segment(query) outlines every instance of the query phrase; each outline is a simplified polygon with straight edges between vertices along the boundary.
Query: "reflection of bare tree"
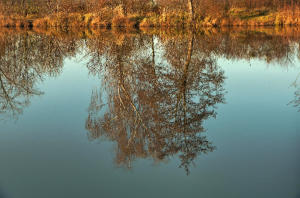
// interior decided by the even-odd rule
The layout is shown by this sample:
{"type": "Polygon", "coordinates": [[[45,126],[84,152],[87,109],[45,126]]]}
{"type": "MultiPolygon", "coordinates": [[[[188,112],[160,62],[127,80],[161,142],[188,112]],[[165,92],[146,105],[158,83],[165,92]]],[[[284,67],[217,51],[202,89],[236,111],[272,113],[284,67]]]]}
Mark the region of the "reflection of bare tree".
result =
{"type": "Polygon", "coordinates": [[[223,91],[222,86],[224,79],[223,74],[215,64],[212,58],[202,56],[200,52],[194,48],[194,35],[190,34],[187,40],[181,42],[175,41],[164,44],[168,63],[154,63],[155,52],[152,37],[126,39],[121,45],[110,43],[110,50],[106,54],[100,70],[95,71],[102,71],[107,98],[101,96],[101,92],[93,91],[86,127],[89,131],[90,138],[95,139],[103,136],[117,143],[117,164],[123,164],[130,167],[133,159],[151,157],[158,161],[167,159],[171,156],[178,155],[181,160],[181,165],[188,173],[190,165],[196,157],[202,153],[212,152],[214,148],[203,134],[203,121],[216,114],[214,109],[216,104],[223,102],[223,91]],[[102,102],[107,100],[107,106],[102,102]]]}
{"type": "Polygon", "coordinates": [[[9,36],[5,35],[0,37],[0,115],[5,114],[15,116],[22,112],[22,109],[29,104],[30,98],[35,95],[39,95],[43,93],[35,88],[38,81],[42,81],[44,74],[53,75],[57,75],[60,71],[63,65],[63,56],[66,56],[67,51],[57,39],[52,38],[28,32],[12,34],[9,36]]]}
{"type": "MultiPolygon", "coordinates": [[[[296,79],[293,83],[292,86],[296,88],[295,95],[295,99],[291,102],[289,103],[292,104],[294,105],[292,106],[299,108],[300,106],[300,84],[299,80],[300,76],[300,73],[299,73],[296,79]]],[[[299,111],[300,113],[300,108],[299,111]]]]}

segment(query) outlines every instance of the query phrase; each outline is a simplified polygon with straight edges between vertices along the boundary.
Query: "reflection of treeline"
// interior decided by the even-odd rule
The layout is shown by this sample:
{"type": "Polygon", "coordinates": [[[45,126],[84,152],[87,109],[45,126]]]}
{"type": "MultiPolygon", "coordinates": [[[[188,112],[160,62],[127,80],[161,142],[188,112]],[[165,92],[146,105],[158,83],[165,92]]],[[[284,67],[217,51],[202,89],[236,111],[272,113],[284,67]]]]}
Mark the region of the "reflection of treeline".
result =
{"type": "MultiPolygon", "coordinates": [[[[272,28],[268,29],[264,28],[247,29],[243,28],[239,29],[217,29],[214,28],[210,29],[200,29],[195,35],[195,39],[199,43],[198,47],[208,56],[212,54],[218,56],[222,56],[229,59],[245,59],[249,60],[253,58],[257,58],[269,62],[278,63],[284,66],[291,65],[295,60],[295,58],[300,58],[300,51],[298,45],[300,41],[300,30],[293,28],[280,28],[276,29],[272,28]]],[[[88,41],[91,40],[91,45],[87,47],[94,48],[106,49],[106,45],[108,48],[111,42],[117,42],[121,43],[124,42],[126,36],[129,37],[139,33],[133,32],[126,32],[114,31],[110,32],[106,31],[102,32],[92,30],[85,34],[88,41]],[[97,40],[101,40],[101,44],[97,45],[97,40]]],[[[156,36],[162,44],[171,40],[175,40],[186,39],[189,35],[189,31],[179,30],[172,30],[168,31],[159,29],[143,29],[143,34],[150,36],[156,36]]]]}
{"type": "MultiPolygon", "coordinates": [[[[195,39],[199,41],[201,50],[208,54],[214,53],[216,55],[225,57],[229,59],[247,59],[256,58],[263,59],[268,62],[275,62],[283,64],[290,63],[297,57],[300,57],[298,46],[300,39],[300,30],[294,27],[292,28],[225,28],[217,29],[219,28],[199,29],[195,34],[195,39]]],[[[60,47],[52,50],[73,51],[75,52],[75,48],[80,45],[85,41],[92,44],[87,46],[89,48],[95,48],[104,49],[111,44],[109,42],[123,42],[125,37],[135,36],[140,34],[140,32],[135,30],[114,29],[111,31],[93,28],[71,28],[66,31],[61,31],[53,29],[37,29],[35,27],[31,34],[34,32],[47,37],[44,38],[50,38],[56,42],[60,47]],[[98,40],[103,40],[102,43],[97,46],[96,44],[98,40]]],[[[181,29],[172,29],[168,30],[158,29],[142,29],[142,35],[146,35],[150,36],[155,35],[163,43],[169,40],[175,39],[175,40],[187,38],[189,34],[187,30],[181,29]]],[[[16,31],[14,30],[5,29],[0,32],[0,37],[4,38],[8,33],[13,33],[16,31]]]]}
{"type": "Polygon", "coordinates": [[[256,58],[264,60],[269,63],[271,62],[280,64],[283,66],[289,65],[289,64],[294,62],[296,56],[300,57],[298,45],[300,37],[299,32],[295,31],[291,28],[289,33],[284,30],[279,31],[275,30],[262,29],[261,31],[258,29],[253,30],[249,29],[243,30],[234,30],[216,33],[207,34],[207,40],[204,40],[203,44],[203,48],[209,51],[213,49],[213,53],[219,56],[223,56],[228,59],[245,59],[249,60],[253,58],[256,58]],[[219,34],[223,35],[220,37],[216,36],[219,34]]]}
{"type": "Polygon", "coordinates": [[[22,109],[29,104],[30,98],[35,95],[39,95],[43,93],[36,88],[36,84],[41,81],[45,75],[50,76],[55,76],[59,74],[63,66],[63,61],[66,56],[74,56],[79,46],[74,43],[78,43],[78,41],[70,41],[60,40],[54,37],[37,34],[30,32],[21,32],[17,33],[9,31],[5,31],[0,33],[0,116],[8,114],[14,116],[22,112],[22,109]]]}
{"type": "MultiPolygon", "coordinates": [[[[298,45],[300,40],[300,30],[292,28],[277,29],[269,28],[271,29],[259,28],[252,29],[250,28],[232,29],[228,28],[222,29],[216,29],[202,29],[199,34],[195,37],[200,40],[201,45],[199,47],[206,53],[224,57],[228,59],[245,59],[249,60],[253,58],[264,60],[269,63],[271,62],[280,64],[283,66],[291,65],[297,57],[300,58],[300,53],[298,45]]],[[[154,29],[153,34],[159,34],[162,40],[177,39],[186,37],[185,32],[159,31],[155,31],[154,29]]]]}
{"type": "MultiPolygon", "coordinates": [[[[84,28],[75,30],[71,28],[66,31],[62,31],[39,29],[34,29],[34,31],[19,31],[8,29],[2,29],[0,33],[0,83],[1,113],[7,112],[16,113],[21,112],[22,108],[28,104],[30,96],[41,93],[36,90],[34,85],[43,78],[43,75],[57,75],[62,68],[64,58],[77,55],[76,54],[84,44],[88,56],[94,56],[89,66],[90,71],[95,71],[99,70],[98,63],[112,47],[110,43],[115,43],[120,46],[134,38],[142,38],[146,37],[151,40],[143,40],[148,42],[152,42],[151,38],[155,38],[156,42],[164,48],[173,41],[189,39],[190,35],[188,31],[174,29],[169,31],[163,31],[159,29],[153,29],[143,30],[143,34],[133,31],[124,31],[116,29],[112,31],[108,31],[97,29],[88,29],[84,28]]],[[[213,29],[203,29],[194,34],[194,44],[201,53],[207,57],[216,56],[222,56],[229,59],[245,59],[258,58],[266,61],[280,63],[283,67],[291,64],[299,54],[299,48],[300,32],[297,28],[269,29],[213,29]]],[[[123,51],[138,51],[137,45],[125,45],[129,48],[123,51]]],[[[114,50],[121,50],[116,46],[114,50]]]]}
{"type": "Polygon", "coordinates": [[[104,26],[108,27],[113,26],[186,26],[191,24],[194,26],[216,26],[239,25],[298,25],[300,16],[299,2],[295,0],[201,0],[0,0],[0,12],[3,16],[0,19],[0,24],[7,26],[62,26],[104,26]]]}

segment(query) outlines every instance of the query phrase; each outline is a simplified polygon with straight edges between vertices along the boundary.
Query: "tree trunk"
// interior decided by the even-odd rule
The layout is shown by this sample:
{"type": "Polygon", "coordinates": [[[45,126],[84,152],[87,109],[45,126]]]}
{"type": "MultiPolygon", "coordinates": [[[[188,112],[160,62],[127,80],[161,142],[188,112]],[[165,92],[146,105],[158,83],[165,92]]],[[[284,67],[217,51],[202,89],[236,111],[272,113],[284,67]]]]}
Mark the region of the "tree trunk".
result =
{"type": "Polygon", "coordinates": [[[25,0],[22,0],[21,5],[22,3],[22,9],[24,17],[25,15],[25,0]]]}
{"type": "Polygon", "coordinates": [[[188,0],[188,6],[189,16],[189,20],[190,24],[193,24],[194,20],[194,11],[193,4],[193,0],[188,0]]]}

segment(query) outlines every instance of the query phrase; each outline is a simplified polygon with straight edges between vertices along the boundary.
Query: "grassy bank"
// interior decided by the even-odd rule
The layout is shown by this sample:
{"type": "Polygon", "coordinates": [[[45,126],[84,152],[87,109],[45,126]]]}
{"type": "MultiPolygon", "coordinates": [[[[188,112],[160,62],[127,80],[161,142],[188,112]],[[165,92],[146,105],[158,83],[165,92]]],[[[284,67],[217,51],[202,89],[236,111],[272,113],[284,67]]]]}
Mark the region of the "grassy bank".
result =
{"type": "MultiPolygon", "coordinates": [[[[43,28],[54,28],[64,29],[72,27],[91,27],[114,28],[124,27],[129,28],[163,27],[183,27],[190,26],[188,13],[184,12],[163,12],[159,14],[155,13],[148,13],[144,15],[138,14],[124,14],[121,8],[112,9],[104,8],[96,13],[58,13],[42,17],[35,16],[33,15],[24,17],[16,16],[0,16],[0,27],[13,27],[30,28],[34,27],[43,28]]],[[[300,8],[296,8],[292,10],[272,10],[265,8],[256,9],[236,8],[231,8],[229,11],[221,16],[204,16],[196,13],[194,21],[192,24],[193,27],[199,27],[212,26],[216,27],[233,26],[295,26],[300,25],[300,8]]]]}

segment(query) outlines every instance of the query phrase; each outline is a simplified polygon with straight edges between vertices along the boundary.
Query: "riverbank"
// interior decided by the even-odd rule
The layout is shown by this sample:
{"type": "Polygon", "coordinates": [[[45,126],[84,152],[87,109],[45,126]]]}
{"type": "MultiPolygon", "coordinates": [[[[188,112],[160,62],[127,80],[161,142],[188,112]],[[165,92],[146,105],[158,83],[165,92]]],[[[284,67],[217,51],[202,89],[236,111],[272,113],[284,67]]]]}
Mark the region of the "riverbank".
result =
{"type": "Polygon", "coordinates": [[[222,16],[202,16],[195,14],[195,18],[193,23],[189,23],[189,14],[186,12],[163,12],[160,14],[154,13],[149,13],[145,15],[133,14],[124,14],[121,9],[116,8],[111,10],[105,9],[98,13],[58,13],[43,17],[33,16],[22,17],[18,16],[0,16],[0,27],[13,27],[30,28],[34,27],[43,28],[50,28],[54,27],[62,29],[70,27],[94,27],[107,28],[109,29],[115,27],[120,28],[124,27],[128,28],[163,27],[167,28],[174,27],[183,27],[192,26],[197,28],[200,27],[214,27],[237,26],[296,26],[300,25],[300,7],[293,10],[279,10],[275,11],[264,8],[257,9],[235,8],[230,9],[227,13],[222,16]]]}

